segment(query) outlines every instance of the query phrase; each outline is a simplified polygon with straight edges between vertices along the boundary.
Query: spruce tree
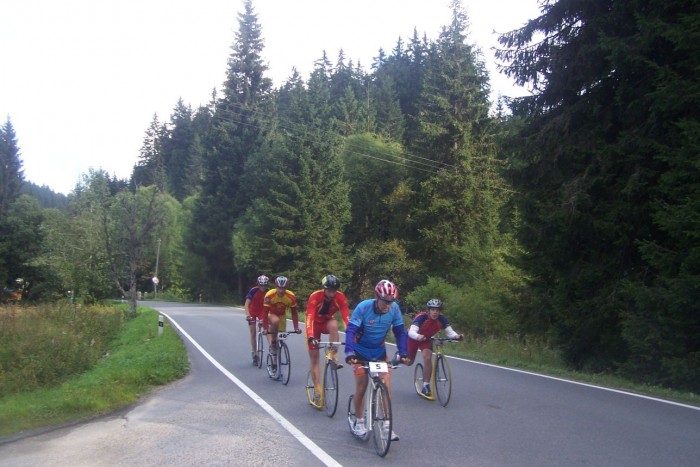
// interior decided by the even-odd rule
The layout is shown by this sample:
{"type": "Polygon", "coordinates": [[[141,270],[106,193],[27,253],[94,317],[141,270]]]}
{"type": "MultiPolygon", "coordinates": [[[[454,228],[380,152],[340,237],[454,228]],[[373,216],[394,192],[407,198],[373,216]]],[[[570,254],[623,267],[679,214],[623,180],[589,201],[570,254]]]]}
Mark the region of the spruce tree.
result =
{"type": "Polygon", "coordinates": [[[700,17],[697,1],[671,0],[665,2],[560,0],[544,6],[540,17],[500,38],[505,69],[517,82],[531,84],[534,94],[514,101],[513,112],[525,122],[513,149],[512,175],[518,189],[523,221],[522,238],[531,254],[527,263],[536,283],[545,320],[551,323],[570,362],[577,367],[616,369],[649,382],[670,384],[698,391],[700,384],[698,357],[700,350],[699,275],[697,214],[700,203],[700,177],[697,165],[698,105],[700,97],[697,70],[700,59],[696,47],[700,17]]]}
{"type": "Polygon", "coordinates": [[[206,267],[200,279],[206,294],[210,297],[220,297],[236,290],[242,292],[242,284],[234,269],[232,245],[230,241],[234,223],[250,204],[251,200],[246,192],[240,188],[246,160],[259,149],[267,126],[267,104],[272,85],[271,80],[264,75],[267,69],[261,56],[264,45],[260,25],[250,0],[246,0],[244,13],[239,13],[239,26],[228,62],[227,75],[223,91],[223,98],[216,103],[212,130],[204,144],[205,150],[202,163],[203,175],[202,189],[198,196],[188,237],[191,241],[190,248],[205,261],[206,267]]]}

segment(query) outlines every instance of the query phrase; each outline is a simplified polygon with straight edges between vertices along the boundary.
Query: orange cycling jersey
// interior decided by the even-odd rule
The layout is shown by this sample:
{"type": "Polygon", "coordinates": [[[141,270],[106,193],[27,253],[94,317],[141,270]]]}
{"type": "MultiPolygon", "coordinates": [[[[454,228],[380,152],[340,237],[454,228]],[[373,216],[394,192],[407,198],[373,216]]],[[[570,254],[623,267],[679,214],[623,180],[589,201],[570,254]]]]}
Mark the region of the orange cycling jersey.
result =
{"type": "Polygon", "coordinates": [[[319,290],[310,294],[306,309],[306,336],[319,338],[321,333],[326,331],[325,323],[334,317],[335,312],[340,311],[343,322],[346,327],[349,319],[349,311],[346,297],[342,292],[336,291],[334,298],[326,302],[324,290],[319,290]]]}
{"type": "Polygon", "coordinates": [[[298,327],[298,318],[297,303],[295,294],[287,289],[282,295],[277,294],[277,289],[272,289],[266,293],[263,303],[265,312],[263,316],[263,324],[266,330],[268,327],[268,314],[271,313],[280,317],[280,319],[286,319],[286,310],[291,309],[293,322],[295,331],[298,327]]]}

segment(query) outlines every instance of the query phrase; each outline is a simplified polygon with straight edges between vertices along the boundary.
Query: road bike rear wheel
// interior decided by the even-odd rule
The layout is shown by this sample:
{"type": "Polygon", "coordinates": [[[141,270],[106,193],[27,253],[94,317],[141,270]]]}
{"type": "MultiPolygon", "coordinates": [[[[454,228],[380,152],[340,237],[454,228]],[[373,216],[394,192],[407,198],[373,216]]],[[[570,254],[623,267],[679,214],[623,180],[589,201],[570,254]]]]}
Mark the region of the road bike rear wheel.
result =
{"type": "Polygon", "coordinates": [[[257,332],[257,365],[260,369],[261,368],[263,364],[264,344],[264,336],[261,332],[257,332]]]}
{"type": "Polygon", "coordinates": [[[333,417],[337,409],[338,395],[338,377],[336,365],[328,361],[326,361],[323,378],[324,378],[324,401],[328,417],[333,417]]]}
{"type": "Polygon", "coordinates": [[[280,350],[278,360],[278,377],[284,385],[287,385],[290,379],[291,367],[290,355],[288,347],[283,340],[280,344],[280,350]]]}
{"type": "Polygon", "coordinates": [[[356,418],[355,407],[353,401],[354,395],[350,395],[348,401],[347,416],[347,420],[350,431],[354,436],[353,428],[354,428],[357,417],[356,418]]]}
{"type": "Polygon", "coordinates": [[[268,374],[269,377],[273,379],[277,379],[278,377],[279,366],[274,364],[273,354],[269,351],[267,357],[266,362],[266,366],[268,374]]]}
{"type": "Polygon", "coordinates": [[[380,457],[384,457],[388,452],[390,447],[392,434],[392,415],[390,397],[385,385],[381,381],[378,382],[371,401],[372,407],[372,435],[375,451],[380,457]]]}
{"type": "Polygon", "coordinates": [[[449,402],[451,395],[451,372],[449,363],[446,358],[439,354],[436,359],[435,372],[435,390],[437,394],[437,397],[441,405],[445,407],[449,402]]]}
{"type": "Polygon", "coordinates": [[[422,364],[418,363],[415,365],[414,376],[414,382],[416,393],[421,396],[423,385],[423,368],[422,364]]]}
{"type": "Polygon", "coordinates": [[[315,387],[314,385],[312,372],[309,370],[307,374],[306,391],[307,397],[310,404],[317,409],[321,409],[323,404],[322,405],[321,395],[315,391],[315,387]]]}

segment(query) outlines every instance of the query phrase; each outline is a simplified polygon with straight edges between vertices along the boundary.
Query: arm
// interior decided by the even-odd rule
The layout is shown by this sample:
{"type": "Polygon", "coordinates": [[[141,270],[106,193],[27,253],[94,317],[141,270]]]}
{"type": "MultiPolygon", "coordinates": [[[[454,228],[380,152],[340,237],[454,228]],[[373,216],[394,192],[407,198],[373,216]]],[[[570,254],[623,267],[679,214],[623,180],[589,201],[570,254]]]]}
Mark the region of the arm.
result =
{"type": "Polygon", "coordinates": [[[349,318],[349,314],[350,316],[347,300],[344,294],[343,294],[341,299],[339,300],[340,310],[342,321],[345,329],[347,330],[348,326],[349,318]]]}
{"type": "Polygon", "coordinates": [[[461,340],[465,337],[463,335],[459,334],[453,330],[453,329],[449,324],[445,329],[445,333],[447,337],[451,339],[461,340]]]}
{"type": "Polygon", "coordinates": [[[246,300],[244,306],[245,313],[247,318],[251,317],[250,312],[250,306],[251,300],[250,298],[246,298],[246,300]]]}
{"type": "Polygon", "coordinates": [[[414,340],[418,341],[422,341],[425,337],[418,333],[419,329],[419,328],[416,324],[412,324],[409,329],[408,333],[408,337],[409,337],[414,340]]]}
{"type": "Polygon", "coordinates": [[[349,322],[346,332],[346,343],[345,347],[346,357],[346,361],[355,355],[354,349],[355,337],[359,328],[357,325],[352,322],[349,322]]]}
{"type": "Polygon", "coordinates": [[[407,338],[408,336],[406,332],[403,324],[395,325],[391,328],[396,339],[398,349],[400,354],[403,358],[408,355],[407,346],[407,338]]]}
{"type": "Polygon", "coordinates": [[[295,332],[299,333],[300,332],[299,327],[299,319],[296,304],[291,308],[292,319],[295,332]]]}

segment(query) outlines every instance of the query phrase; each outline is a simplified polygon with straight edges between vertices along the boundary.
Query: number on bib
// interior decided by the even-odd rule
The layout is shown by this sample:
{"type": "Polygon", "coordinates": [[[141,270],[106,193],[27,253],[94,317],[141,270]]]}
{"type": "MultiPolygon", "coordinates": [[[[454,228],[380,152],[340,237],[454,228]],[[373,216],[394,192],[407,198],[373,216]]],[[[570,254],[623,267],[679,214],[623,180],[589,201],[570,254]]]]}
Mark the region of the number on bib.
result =
{"type": "Polygon", "coordinates": [[[370,362],[370,371],[376,373],[387,373],[388,371],[388,367],[386,362],[370,362]]]}

